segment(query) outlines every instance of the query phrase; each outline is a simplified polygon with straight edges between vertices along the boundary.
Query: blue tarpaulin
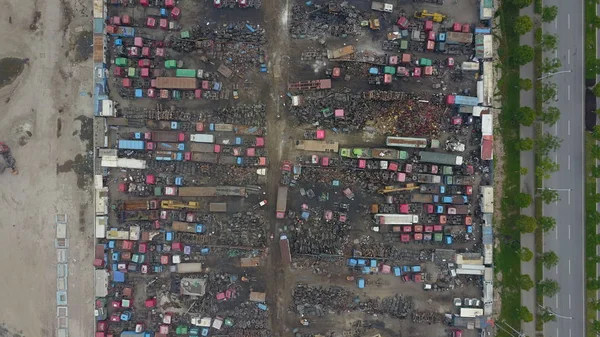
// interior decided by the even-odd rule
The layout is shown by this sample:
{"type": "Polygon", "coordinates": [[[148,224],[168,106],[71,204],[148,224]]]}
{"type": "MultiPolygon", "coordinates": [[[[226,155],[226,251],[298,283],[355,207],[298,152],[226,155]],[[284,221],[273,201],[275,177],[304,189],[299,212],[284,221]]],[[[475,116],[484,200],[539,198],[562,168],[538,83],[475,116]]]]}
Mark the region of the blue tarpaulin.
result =
{"type": "Polygon", "coordinates": [[[351,267],[355,267],[357,264],[357,260],[355,259],[348,259],[347,264],[347,265],[351,267]]]}
{"type": "Polygon", "coordinates": [[[113,274],[113,281],[115,282],[124,283],[125,281],[125,273],[118,271],[114,271],[113,274]]]}
{"type": "Polygon", "coordinates": [[[394,274],[394,275],[398,277],[401,276],[401,271],[400,267],[395,267],[393,268],[394,274]]]}
{"type": "Polygon", "coordinates": [[[359,279],[358,280],[358,288],[363,289],[365,286],[365,280],[361,278],[359,279]]]}

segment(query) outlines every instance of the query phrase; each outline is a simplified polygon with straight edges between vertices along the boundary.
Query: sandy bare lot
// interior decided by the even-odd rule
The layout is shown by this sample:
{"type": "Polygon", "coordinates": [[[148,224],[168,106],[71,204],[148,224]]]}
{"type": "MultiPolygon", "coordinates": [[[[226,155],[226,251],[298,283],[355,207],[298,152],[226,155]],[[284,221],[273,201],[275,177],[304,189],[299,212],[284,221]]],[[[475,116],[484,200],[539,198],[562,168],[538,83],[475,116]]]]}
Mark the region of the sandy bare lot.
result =
{"type": "MultiPolygon", "coordinates": [[[[85,47],[91,26],[91,5],[74,2],[1,0],[0,17],[0,59],[10,57],[29,60],[18,77],[0,90],[0,141],[6,142],[11,148],[20,172],[19,176],[12,176],[7,169],[0,177],[0,224],[3,230],[0,241],[4,253],[0,255],[0,265],[3,270],[0,300],[3,304],[0,309],[0,336],[54,336],[56,327],[57,254],[54,245],[56,214],[66,214],[68,218],[68,234],[70,239],[68,292],[69,328],[71,336],[88,336],[93,334],[93,279],[91,257],[93,218],[90,187],[84,174],[89,168],[85,158],[88,119],[92,116],[90,95],[92,67],[91,60],[85,47]]],[[[0,68],[0,83],[8,82],[17,67],[12,62],[10,69],[0,68]]]]}

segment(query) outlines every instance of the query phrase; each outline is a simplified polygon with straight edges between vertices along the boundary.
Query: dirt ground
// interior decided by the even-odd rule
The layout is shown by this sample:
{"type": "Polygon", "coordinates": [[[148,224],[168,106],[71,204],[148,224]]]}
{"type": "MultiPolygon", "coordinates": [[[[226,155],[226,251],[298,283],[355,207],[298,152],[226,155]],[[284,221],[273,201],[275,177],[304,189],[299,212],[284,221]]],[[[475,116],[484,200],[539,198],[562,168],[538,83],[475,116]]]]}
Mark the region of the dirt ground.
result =
{"type": "MultiPolygon", "coordinates": [[[[0,58],[12,57],[29,60],[22,72],[12,83],[0,88],[0,141],[8,143],[16,160],[20,175],[12,176],[7,169],[0,177],[0,215],[3,232],[0,238],[0,243],[5,253],[0,256],[0,266],[5,270],[0,295],[3,304],[0,309],[0,336],[56,336],[56,274],[57,254],[54,246],[56,214],[66,214],[68,218],[69,253],[68,306],[70,336],[88,336],[93,334],[93,284],[92,249],[93,223],[91,203],[91,189],[83,175],[90,166],[82,156],[87,149],[84,140],[90,137],[89,121],[92,114],[91,91],[92,62],[89,53],[91,40],[91,11],[91,3],[75,1],[30,1],[24,2],[2,0],[0,16],[0,58]]],[[[0,76],[12,75],[13,69],[1,69],[0,76]]]]}

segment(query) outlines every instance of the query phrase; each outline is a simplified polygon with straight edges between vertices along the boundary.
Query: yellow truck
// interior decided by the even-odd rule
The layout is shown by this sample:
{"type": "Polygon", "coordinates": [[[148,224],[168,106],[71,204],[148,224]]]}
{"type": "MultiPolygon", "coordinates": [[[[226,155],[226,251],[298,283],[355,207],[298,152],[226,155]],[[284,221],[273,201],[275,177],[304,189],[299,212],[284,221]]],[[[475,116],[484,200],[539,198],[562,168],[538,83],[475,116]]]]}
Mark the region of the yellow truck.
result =
{"type": "Polygon", "coordinates": [[[171,210],[190,209],[200,209],[200,205],[199,202],[191,201],[187,202],[172,200],[162,200],[161,203],[161,209],[171,210]]]}

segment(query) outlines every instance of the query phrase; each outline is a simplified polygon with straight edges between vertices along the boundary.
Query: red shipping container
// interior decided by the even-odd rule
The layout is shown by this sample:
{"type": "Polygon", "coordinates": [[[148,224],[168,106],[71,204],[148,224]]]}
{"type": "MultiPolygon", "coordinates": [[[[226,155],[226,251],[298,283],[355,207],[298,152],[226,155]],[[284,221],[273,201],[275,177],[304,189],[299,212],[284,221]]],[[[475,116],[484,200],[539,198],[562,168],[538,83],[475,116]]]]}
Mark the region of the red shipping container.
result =
{"type": "Polygon", "coordinates": [[[179,8],[175,7],[171,10],[171,17],[176,20],[180,18],[181,14],[181,10],[179,8]]]}
{"type": "Polygon", "coordinates": [[[424,30],[427,32],[433,30],[433,21],[429,20],[427,20],[426,22],[425,20],[424,26],[424,30]]]}
{"type": "Polygon", "coordinates": [[[143,47],[143,41],[142,37],[134,37],[134,46],[139,47],[143,47]]]}
{"type": "Polygon", "coordinates": [[[165,57],[165,49],[163,48],[156,48],[155,52],[155,56],[158,57],[165,57]]]}
{"type": "Polygon", "coordinates": [[[428,40],[434,41],[436,37],[436,35],[434,31],[429,31],[428,36],[428,40]]]}
{"type": "MultiPolygon", "coordinates": [[[[194,93],[196,99],[201,99],[202,97],[202,90],[200,89],[196,89],[194,93]]],[[[196,131],[200,131],[202,130],[198,130],[196,131]]],[[[202,124],[201,122],[200,124],[202,124]]]]}
{"type": "Polygon", "coordinates": [[[123,77],[122,82],[123,87],[127,88],[131,87],[131,79],[127,78],[124,78],[123,77]]]}
{"type": "Polygon", "coordinates": [[[146,26],[150,28],[155,28],[156,26],[156,19],[152,17],[148,17],[146,21],[146,26]]]}
{"type": "MultiPolygon", "coordinates": [[[[256,146],[259,147],[264,147],[265,143],[264,138],[262,137],[256,137],[256,146]]],[[[317,139],[318,137],[318,131],[317,133],[317,139]]],[[[324,131],[323,132],[324,134],[324,131]]]]}
{"type": "Polygon", "coordinates": [[[460,32],[462,28],[461,24],[459,23],[454,23],[452,28],[454,32],[460,32]]]}
{"type": "Polygon", "coordinates": [[[401,234],[401,242],[410,242],[410,235],[408,234],[401,234]]]}
{"type": "Polygon", "coordinates": [[[471,29],[470,30],[470,25],[468,24],[463,24],[462,27],[462,32],[465,33],[469,33],[471,29]]]}
{"type": "Polygon", "coordinates": [[[250,157],[254,157],[255,155],[255,148],[247,148],[246,152],[246,156],[250,157]]]}
{"type": "Polygon", "coordinates": [[[146,6],[149,6],[149,0],[140,0],[140,5],[148,7],[146,6]]]}
{"type": "Polygon", "coordinates": [[[421,233],[415,233],[414,236],[414,240],[417,241],[421,241],[423,238],[423,234],[421,233]]]}
{"type": "Polygon", "coordinates": [[[335,78],[339,78],[341,74],[341,69],[339,67],[335,67],[333,68],[332,77],[335,78]]]}
{"type": "Polygon", "coordinates": [[[455,104],[455,96],[453,95],[448,95],[446,98],[446,103],[447,105],[451,105],[455,104]]]}
{"type": "Polygon", "coordinates": [[[167,255],[162,255],[160,259],[160,263],[164,265],[170,264],[169,263],[169,256],[167,255]]]}
{"type": "Polygon", "coordinates": [[[203,81],[202,82],[202,89],[205,90],[210,90],[210,86],[209,81],[205,80],[203,81]]]}
{"type": "Polygon", "coordinates": [[[161,29],[166,30],[167,30],[169,26],[168,21],[168,20],[163,18],[159,20],[159,25],[161,29]]]}
{"type": "Polygon", "coordinates": [[[104,260],[102,259],[94,259],[93,264],[96,267],[100,268],[104,267],[104,260]]]}
{"type": "Polygon", "coordinates": [[[131,17],[128,15],[126,14],[122,16],[122,20],[121,20],[123,25],[129,26],[131,23],[131,17]]]}
{"type": "Polygon", "coordinates": [[[150,77],[150,69],[148,68],[141,68],[140,73],[141,77],[147,78],[150,77]]]}
{"type": "Polygon", "coordinates": [[[388,170],[393,171],[397,171],[399,167],[398,163],[394,162],[390,162],[388,166],[388,170]]]}
{"type": "Polygon", "coordinates": [[[155,98],[156,96],[156,90],[153,88],[149,88],[147,91],[147,96],[150,98],[155,98]]]}
{"type": "Polygon", "coordinates": [[[172,245],[172,250],[175,251],[181,251],[183,248],[183,244],[180,242],[174,242],[172,245]]]}
{"type": "Polygon", "coordinates": [[[414,68],[413,75],[413,77],[421,77],[421,68],[414,68]]]}
{"type": "Polygon", "coordinates": [[[143,47],[141,53],[142,57],[149,57],[150,55],[150,48],[148,47],[143,47]]]}
{"type": "Polygon", "coordinates": [[[443,230],[443,226],[439,225],[434,225],[433,228],[434,231],[437,232],[441,232],[443,230]]]}
{"type": "Polygon", "coordinates": [[[165,0],[165,2],[164,3],[166,8],[172,8],[176,5],[175,4],[174,0],[165,0]]]}

